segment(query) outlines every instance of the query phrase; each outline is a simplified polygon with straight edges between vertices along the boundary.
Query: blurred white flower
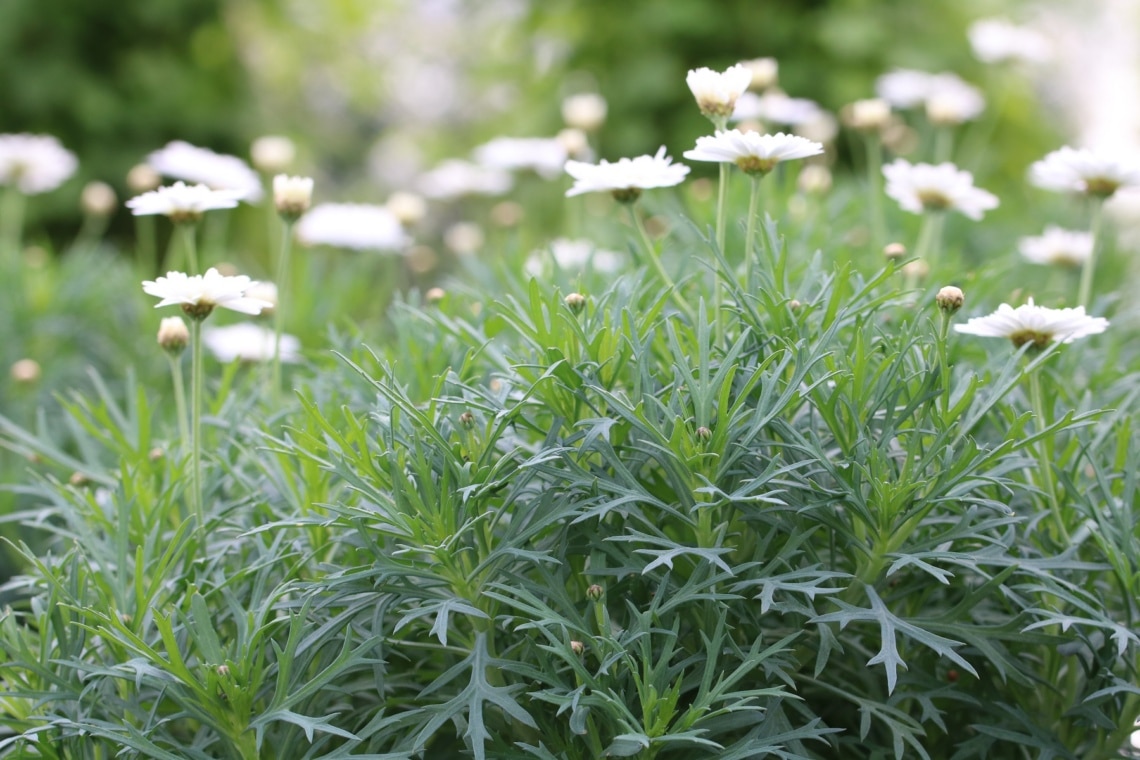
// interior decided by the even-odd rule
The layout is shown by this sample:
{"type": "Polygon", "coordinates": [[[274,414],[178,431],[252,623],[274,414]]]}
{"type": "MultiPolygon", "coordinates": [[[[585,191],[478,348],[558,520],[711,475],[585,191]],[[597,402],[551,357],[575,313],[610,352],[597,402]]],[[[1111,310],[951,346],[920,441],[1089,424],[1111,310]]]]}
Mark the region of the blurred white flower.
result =
{"type": "Polygon", "coordinates": [[[176,223],[197,221],[208,210],[236,208],[240,199],[240,192],[232,190],[214,190],[203,184],[189,185],[179,181],[173,185],[159,188],[127,200],[126,205],[135,216],[148,215],[165,215],[176,223]]]}
{"type": "Polygon", "coordinates": [[[347,203],[326,203],[315,206],[300,219],[296,227],[297,237],[307,245],[323,244],[336,247],[360,250],[378,250],[397,251],[409,246],[411,240],[394,214],[383,206],[347,203]]]}
{"type": "Polygon", "coordinates": [[[188,328],[182,317],[162,317],[157,334],[157,342],[162,349],[176,356],[182,352],[188,344],[190,337],[188,328]]]}
{"type": "Polygon", "coordinates": [[[777,164],[783,161],[805,158],[823,153],[823,145],[799,136],[781,133],[761,135],[755,132],[743,132],[735,130],[719,131],[713,136],[698,137],[695,149],[684,152],[684,157],[691,160],[727,163],[734,163],[747,174],[766,174],[773,170],[777,164]]]}
{"type": "MultiPolygon", "coordinates": [[[[272,361],[276,345],[275,331],[250,323],[238,323],[229,326],[205,329],[202,338],[204,346],[221,362],[231,362],[236,360],[248,362],[272,361]]],[[[296,336],[282,333],[280,340],[281,362],[300,363],[300,341],[296,336]]]]}
{"type": "Polygon", "coordinates": [[[211,268],[203,275],[188,276],[184,273],[171,271],[164,277],[142,282],[144,293],[161,299],[156,308],[171,305],[180,305],[185,313],[196,319],[204,319],[214,308],[219,306],[250,315],[257,315],[265,308],[270,308],[273,304],[247,295],[246,291],[250,289],[252,282],[248,275],[224,276],[215,268],[211,268]]]}
{"type": "Polygon", "coordinates": [[[891,104],[883,98],[873,98],[854,101],[841,109],[841,119],[845,125],[858,131],[867,132],[876,132],[882,130],[891,122],[891,104]]]}
{"type": "MultiPolygon", "coordinates": [[[[623,254],[615,251],[598,248],[593,241],[582,239],[557,238],[551,241],[548,248],[550,256],[559,269],[570,272],[578,272],[588,267],[594,271],[608,274],[620,271],[625,261],[623,254]]],[[[525,265],[526,272],[534,276],[540,276],[547,273],[546,263],[547,259],[546,250],[532,252],[525,265]]]]}
{"type": "Polygon", "coordinates": [[[784,93],[773,91],[762,95],[746,92],[739,97],[731,117],[733,121],[756,120],[766,123],[794,126],[810,122],[818,118],[823,109],[815,102],[807,99],[790,97],[784,93]]]}
{"type": "Polygon", "coordinates": [[[1087,316],[1084,307],[1054,309],[1035,305],[1031,297],[1028,303],[1015,308],[1003,303],[996,312],[987,316],[971,318],[966,324],[954,325],[956,332],[978,336],[1009,338],[1017,348],[1031,342],[1038,348],[1043,348],[1052,342],[1069,343],[1076,339],[1103,332],[1109,324],[1107,319],[1087,316]]]}
{"type": "Polygon", "coordinates": [[[510,173],[499,169],[494,169],[457,159],[451,159],[443,162],[434,169],[421,175],[416,183],[418,191],[426,197],[439,200],[449,200],[469,195],[481,195],[496,196],[508,192],[514,183],[510,173]]]}
{"type": "Polygon", "coordinates": [[[797,189],[801,192],[811,195],[820,195],[829,191],[833,183],[832,173],[826,166],[818,164],[809,164],[803,168],[797,179],[797,189]]]}
{"type": "Polygon", "coordinates": [[[607,114],[608,107],[605,98],[596,93],[581,93],[566,97],[562,102],[561,111],[563,119],[567,126],[587,132],[595,131],[604,124],[607,114]]]}
{"type": "Polygon", "coordinates": [[[402,225],[409,226],[419,223],[427,215],[427,205],[423,197],[414,193],[403,191],[397,191],[390,195],[385,205],[402,225]]]}
{"type": "Polygon", "coordinates": [[[612,192],[619,201],[634,201],[643,189],[674,186],[682,182],[691,169],[683,164],[672,164],[672,158],[667,156],[665,146],[661,146],[655,156],[644,155],[633,158],[623,158],[614,164],[604,160],[597,165],[570,160],[565,163],[565,170],[576,182],[566,193],[567,197],[593,192],[612,192]]]}
{"type": "Polygon", "coordinates": [[[565,146],[556,138],[521,138],[501,137],[490,141],[476,148],[473,153],[476,162],[484,167],[508,171],[519,170],[531,170],[548,179],[555,177],[560,173],[568,156],[565,146]]]}
{"type": "Polygon", "coordinates": [[[308,177],[290,176],[283,174],[278,174],[273,179],[272,185],[275,208],[281,216],[294,220],[310,208],[313,190],[314,180],[308,177]]]}
{"type": "Polygon", "coordinates": [[[101,217],[112,215],[118,204],[118,198],[113,188],[107,183],[96,180],[87,183],[82,190],[80,204],[84,213],[92,216],[101,217]]]}
{"type": "Polygon", "coordinates": [[[833,142],[839,131],[838,119],[831,113],[821,108],[815,114],[812,118],[799,124],[794,125],[792,131],[796,134],[807,139],[823,144],[829,144],[833,142]]]}
{"type": "Polygon", "coordinates": [[[289,137],[274,135],[268,135],[257,138],[252,142],[250,154],[254,167],[267,174],[275,174],[287,171],[291,166],[295,158],[296,150],[294,142],[289,137]]]}
{"type": "Polygon", "coordinates": [[[482,229],[478,224],[468,221],[461,221],[452,225],[445,231],[443,236],[444,244],[451,250],[458,255],[464,256],[474,254],[481,249],[485,241],[485,237],[482,229]]]}
{"type": "Polygon", "coordinates": [[[235,191],[239,200],[257,202],[264,196],[261,180],[257,173],[242,160],[235,156],[215,153],[211,150],[194,146],[184,141],[172,141],[163,148],[148,155],[147,163],[162,175],[180,180],[204,184],[214,189],[235,191]]]}
{"type": "Polygon", "coordinates": [[[1140,186],[1140,163],[1123,159],[1115,153],[1102,152],[1065,146],[1048,154],[1045,158],[1036,162],[1030,167],[1029,176],[1031,183],[1044,189],[1062,192],[1074,192],[1102,198],[1110,197],[1120,188],[1140,186]]]}
{"type": "Polygon", "coordinates": [[[913,164],[903,159],[898,159],[882,168],[887,181],[885,190],[887,195],[897,201],[903,210],[916,214],[931,211],[953,210],[978,221],[986,211],[996,208],[999,204],[998,197],[973,185],[973,176],[969,171],[959,170],[952,162],[935,165],[923,163],[913,164]]]}
{"type": "Polygon", "coordinates": [[[271,305],[263,307],[262,314],[269,312],[276,308],[278,301],[278,290],[275,283],[268,281],[253,281],[245,292],[246,297],[258,299],[271,305]]]}
{"type": "Polygon", "coordinates": [[[897,69],[877,77],[875,84],[875,91],[877,96],[898,108],[912,108],[924,103],[930,88],[930,81],[933,75],[927,72],[908,69],[897,69]]]}
{"type": "Polygon", "coordinates": [[[1056,264],[1074,266],[1080,266],[1091,257],[1094,244],[1094,236],[1089,232],[1067,230],[1051,225],[1046,227],[1043,235],[1019,238],[1019,251],[1026,259],[1034,263],[1047,265],[1056,264]]]}
{"type": "Polygon", "coordinates": [[[974,119],[984,110],[985,102],[981,91],[950,72],[935,74],[914,70],[898,69],[879,77],[875,83],[876,94],[894,107],[906,109],[922,105],[926,110],[929,118],[936,123],[955,124],[974,119]]]}
{"type": "Polygon", "coordinates": [[[0,184],[15,186],[21,193],[29,195],[47,192],[55,189],[72,176],[78,167],[78,161],[75,155],[64,147],[54,136],[23,134],[0,134],[0,184]]]}
{"type": "Polygon", "coordinates": [[[1051,56],[1051,45],[1046,37],[1033,29],[1016,25],[1004,19],[992,18],[975,21],[968,29],[968,38],[975,55],[980,61],[987,63],[998,63],[1006,61],[1019,61],[1036,64],[1048,61],[1051,56]]]}
{"type": "Polygon", "coordinates": [[[568,158],[579,160],[591,160],[593,156],[587,134],[579,129],[569,127],[560,131],[556,138],[562,145],[568,158]]]}
{"type": "Polygon", "coordinates": [[[752,75],[749,87],[754,90],[763,90],[775,86],[778,81],[778,61],[770,56],[740,62],[740,64],[748,69],[752,75]]]}
{"type": "Polygon", "coordinates": [[[737,63],[722,73],[704,67],[689,71],[686,78],[687,84],[697,102],[702,114],[715,120],[727,118],[732,115],[738,98],[748,89],[752,79],[752,71],[747,67],[737,63]]]}
{"type": "Polygon", "coordinates": [[[140,194],[149,191],[157,189],[162,183],[162,176],[146,163],[142,163],[134,166],[129,170],[126,179],[127,186],[132,192],[140,194]]]}

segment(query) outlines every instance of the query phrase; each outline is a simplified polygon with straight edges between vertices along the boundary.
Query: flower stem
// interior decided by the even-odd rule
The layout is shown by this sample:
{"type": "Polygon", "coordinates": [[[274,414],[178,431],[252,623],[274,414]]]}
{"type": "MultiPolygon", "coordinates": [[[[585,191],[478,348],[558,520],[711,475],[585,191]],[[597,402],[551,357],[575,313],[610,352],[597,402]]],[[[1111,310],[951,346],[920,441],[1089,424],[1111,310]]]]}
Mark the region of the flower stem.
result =
{"type": "Polygon", "coordinates": [[[138,244],[136,251],[140,268],[147,277],[152,277],[157,275],[159,271],[159,265],[157,250],[155,218],[151,215],[143,215],[135,217],[136,231],[136,237],[138,244]]]}
{"type": "Polygon", "coordinates": [[[9,187],[5,192],[0,203],[0,257],[10,256],[11,261],[18,263],[22,241],[22,232],[25,200],[23,194],[15,187],[9,187]]]}
{"type": "Polygon", "coordinates": [[[675,283],[665,269],[648,235],[643,222],[635,208],[635,204],[626,204],[633,223],[639,234],[646,251],[649,260],[659,276],[671,292],[677,305],[692,324],[696,325],[696,317],[691,307],[681,294],[675,283]]]}
{"type": "Polygon", "coordinates": [[[885,244],[886,238],[885,219],[882,195],[882,148],[881,141],[877,134],[865,135],[866,159],[870,204],[869,208],[873,250],[881,251],[885,244]]]}
{"type": "Polygon", "coordinates": [[[947,311],[940,309],[941,320],[938,337],[938,349],[941,380],[942,410],[942,416],[943,424],[947,424],[950,405],[950,367],[948,361],[948,346],[947,342],[951,318],[951,314],[947,311]]]}
{"type": "Polygon", "coordinates": [[[915,249],[915,255],[919,260],[932,261],[939,255],[941,246],[942,229],[945,217],[944,212],[938,211],[924,213],[923,222],[915,249]]]}
{"type": "Polygon", "coordinates": [[[754,264],[753,243],[755,235],[755,225],[759,196],[760,183],[763,178],[762,174],[757,173],[750,176],[750,194],[747,219],[744,250],[745,264],[745,287],[748,292],[752,292],[754,285],[754,264]]]}
{"type": "Polygon", "coordinates": [[[935,126],[934,163],[942,163],[950,160],[953,152],[953,128],[949,126],[935,126]]]}
{"type": "Polygon", "coordinates": [[[196,528],[200,543],[204,549],[204,539],[205,529],[202,494],[201,455],[201,419],[203,375],[201,341],[201,320],[191,318],[190,323],[192,360],[191,365],[191,497],[192,507],[197,523],[196,528]]]}
{"type": "Polygon", "coordinates": [[[182,223],[177,225],[180,234],[187,259],[187,266],[191,275],[197,275],[201,273],[199,269],[195,236],[196,230],[196,225],[192,223],[182,223]]]}
{"type": "Polygon", "coordinates": [[[1095,266],[1095,260],[1100,237],[1100,231],[1103,215],[1103,201],[1094,199],[1092,202],[1090,227],[1092,238],[1092,244],[1089,256],[1083,264],[1079,287],[1078,302],[1079,306],[1089,307],[1092,294],[1093,277],[1095,266]]]}
{"type": "MultiPolygon", "coordinates": [[[[1047,438],[1038,441],[1037,450],[1040,474],[1052,514],[1061,539],[1066,546],[1072,542],[1064,521],[1056,488],[1055,480],[1047,438]]],[[[1037,420],[1038,432],[1046,428],[1048,424],[1039,371],[1033,368],[1028,374],[1030,399],[1034,414],[1037,420]]]]}
{"type": "Polygon", "coordinates": [[[278,262],[276,284],[278,296],[276,305],[274,309],[274,325],[275,333],[272,365],[273,389],[273,394],[279,394],[281,390],[281,340],[284,327],[284,320],[285,304],[289,302],[287,291],[291,248],[293,222],[285,219],[281,232],[281,244],[278,262]]]}
{"type": "Polygon", "coordinates": [[[168,360],[170,365],[179,433],[181,441],[190,440],[187,418],[185,392],[180,358],[168,353],[168,360]]]}

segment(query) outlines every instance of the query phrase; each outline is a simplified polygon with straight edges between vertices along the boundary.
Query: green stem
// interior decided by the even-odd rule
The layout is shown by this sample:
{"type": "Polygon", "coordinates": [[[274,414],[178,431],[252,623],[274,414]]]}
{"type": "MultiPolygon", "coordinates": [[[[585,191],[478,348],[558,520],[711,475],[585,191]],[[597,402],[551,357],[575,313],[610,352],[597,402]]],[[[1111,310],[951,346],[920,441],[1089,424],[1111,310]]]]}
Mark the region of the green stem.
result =
{"type": "Polygon", "coordinates": [[[277,293],[277,303],[274,310],[274,325],[275,333],[273,358],[272,362],[273,390],[274,395],[281,393],[281,342],[284,326],[285,304],[289,302],[287,290],[290,261],[293,221],[285,220],[281,232],[281,244],[278,262],[276,283],[277,293]]]}
{"type": "Polygon", "coordinates": [[[137,245],[136,253],[139,265],[145,276],[152,277],[158,275],[160,263],[158,260],[155,219],[153,215],[142,215],[135,217],[137,245]]]}
{"type": "Polygon", "coordinates": [[[942,163],[950,160],[953,152],[953,127],[943,125],[935,127],[934,163],[942,163]]]}
{"type": "Polygon", "coordinates": [[[1095,199],[1092,202],[1090,228],[1092,236],[1092,244],[1089,256],[1083,264],[1079,287],[1078,302],[1079,306],[1089,307],[1092,295],[1093,277],[1095,266],[1095,260],[1100,237],[1100,231],[1103,215],[1103,201],[1095,199]]]}
{"type": "Polygon", "coordinates": [[[180,358],[171,354],[167,354],[170,366],[178,426],[180,438],[183,442],[190,440],[187,418],[184,384],[180,358]]]}
{"type": "Polygon", "coordinates": [[[745,287],[748,292],[752,292],[754,287],[754,264],[753,243],[755,235],[755,225],[759,196],[760,183],[764,177],[761,173],[750,174],[750,194],[746,227],[744,250],[745,266],[745,287]]]}
{"type": "Polygon", "coordinates": [[[941,411],[943,424],[947,424],[950,405],[950,369],[948,361],[948,334],[951,321],[951,315],[948,311],[940,309],[941,320],[938,337],[938,348],[941,382],[942,409],[941,411]]]}
{"type": "Polygon", "coordinates": [[[886,232],[884,208],[882,196],[882,150],[881,141],[877,133],[866,135],[864,139],[866,151],[866,165],[870,198],[870,224],[872,236],[873,251],[881,251],[885,245],[886,239],[886,232]]]}
{"type": "Polygon", "coordinates": [[[176,225],[185,251],[189,275],[197,275],[201,273],[198,264],[196,242],[195,238],[196,228],[196,224],[185,222],[176,225]]]}
{"type": "MultiPolygon", "coordinates": [[[[725,256],[727,216],[727,190],[729,179],[729,168],[727,163],[721,162],[719,167],[718,193],[716,219],[716,236],[718,249],[721,255],[725,256]]],[[[721,279],[714,275],[713,313],[714,317],[714,335],[715,345],[724,345],[724,328],[720,313],[723,291],[721,279]]],[[[722,124],[718,129],[724,129],[722,124]]]]}
{"type": "Polygon", "coordinates": [[[650,262],[671,293],[677,305],[694,326],[697,321],[694,311],[681,294],[675,283],[665,269],[649,237],[642,220],[636,210],[633,203],[628,203],[627,207],[633,223],[639,234],[650,262]]]}
{"type": "Polygon", "coordinates": [[[25,199],[23,194],[15,187],[9,187],[4,193],[0,205],[0,260],[8,256],[14,265],[18,265],[22,243],[22,235],[25,199]]]}
{"type": "Polygon", "coordinates": [[[942,232],[945,216],[945,212],[939,211],[926,211],[923,216],[923,221],[915,251],[916,258],[929,262],[934,260],[940,252],[942,232]]]}
{"type": "Polygon", "coordinates": [[[191,497],[192,507],[197,523],[196,527],[200,543],[203,549],[205,529],[202,493],[202,479],[200,463],[201,455],[201,420],[203,375],[201,337],[201,320],[191,317],[190,324],[192,359],[191,378],[191,497]]]}
{"type": "MultiPolygon", "coordinates": [[[[1052,514],[1061,539],[1066,546],[1072,542],[1064,521],[1057,492],[1048,439],[1042,438],[1038,443],[1037,450],[1040,474],[1052,514]]],[[[1038,431],[1045,429],[1049,425],[1041,384],[1039,370],[1030,370],[1028,378],[1030,399],[1037,422],[1038,431]]]]}

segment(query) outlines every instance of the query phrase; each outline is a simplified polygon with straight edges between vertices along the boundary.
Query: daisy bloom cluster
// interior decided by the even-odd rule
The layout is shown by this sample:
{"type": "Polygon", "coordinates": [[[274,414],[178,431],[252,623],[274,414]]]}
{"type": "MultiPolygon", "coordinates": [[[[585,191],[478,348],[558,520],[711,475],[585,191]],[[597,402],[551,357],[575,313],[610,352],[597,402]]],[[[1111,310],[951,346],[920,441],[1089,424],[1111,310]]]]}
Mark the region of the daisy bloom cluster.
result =
{"type": "Polygon", "coordinates": [[[365,204],[347,204],[325,203],[314,207],[300,219],[295,230],[298,238],[307,245],[323,244],[336,247],[360,250],[398,251],[410,244],[411,240],[393,213],[387,207],[365,204]]]}
{"type": "Polygon", "coordinates": [[[887,181],[885,190],[887,195],[898,202],[903,210],[916,214],[931,211],[956,211],[974,220],[981,219],[985,211],[995,209],[999,204],[998,198],[989,192],[974,186],[971,172],[958,169],[952,162],[935,165],[923,163],[913,164],[903,159],[898,159],[882,168],[887,181]]]}
{"type": "Polygon", "coordinates": [[[1080,338],[1103,332],[1110,322],[1104,318],[1087,316],[1084,307],[1056,309],[1036,305],[1031,297],[1027,303],[1016,308],[1003,303],[994,313],[987,316],[971,318],[966,324],[954,325],[956,332],[984,337],[1009,338],[1017,348],[1031,343],[1038,349],[1043,348],[1054,342],[1068,343],[1080,338]]]}
{"type": "Polygon", "coordinates": [[[1023,257],[1036,264],[1078,266],[1084,264],[1093,255],[1094,237],[1091,232],[1073,231],[1050,225],[1044,231],[1043,235],[1020,238],[1018,248],[1023,257]]]}
{"type": "Polygon", "coordinates": [[[752,71],[744,65],[737,64],[722,72],[717,72],[711,69],[704,67],[689,71],[686,78],[687,85],[694,96],[702,114],[716,122],[724,120],[733,114],[738,99],[747,90],[752,80],[752,71]]]}
{"type": "Polygon", "coordinates": [[[0,184],[14,186],[25,195],[44,193],[55,189],[73,175],[78,166],[78,159],[54,137],[46,135],[20,134],[2,134],[0,138],[0,184]]]}
{"type": "Polygon", "coordinates": [[[764,175],[772,171],[779,162],[822,154],[824,150],[821,144],[799,136],[781,133],[761,135],[755,132],[742,132],[736,129],[728,131],[718,131],[715,135],[698,138],[695,148],[684,153],[685,159],[725,163],[734,163],[746,173],[764,175]]]}
{"type": "Polygon", "coordinates": [[[213,189],[235,191],[240,201],[258,202],[263,196],[262,181],[255,171],[241,159],[231,155],[219,154],[209,149],[198,147],[184,141],[172,141],[163,148],[148,155],[147,163],[161,175],[184,181],[204,184],[213,189]]]}
{"type": "Polygon", "coordinates": [[[1109,198],[1120,188],[1140,186],[1140,163],[1122,158],[1115,154],[1087,149],[1076,149],[1066,146],[1050,153],[1030,166],[1029,177],[1032,184],[1044,189],[1060,192],[1072,192],[1100,198],[1109,198]]]}
{"type": "Polygon", "coordinates": [[[984,63],[999,63],[1009,61],[1017,61],[1034,64],[1046,63],[1051,56],[1051,45],[1046,37],[1033,29],[1016,25],[1005,19],[993,18],[978,20],[969,27],[967,35],[975,56],[984,63]]]}
{"type": "Polygon", "coordinates": [[[203,275],[193,275],[172,271],[164,277],[142,282],[144,293],[161,299],[156,308],[178,304],[186,314],[196,320],[203,320],[218,306],[249,315],[257,315],[265,308],[272,308],[272,303],[246,295],[253,283],[247,275],[227,276],[220,274],[216,268],[211,268],[203,275]]]}
{"type": "Polygon", "coordinates": [[[937,74],[907,69],[898,69],[879,77],[875,83],[876,95],[896,107],[906,109],[924,105],[928,117],[932,123],[947,125],[959,124],[977,118],[984,109],[985,101],[982,92],[953,73],[946,72],[937,74]]]}
{"type": "Polygon", "coordinates": [[[476,148],[473,155],[477,163],[488,168],[508,171],[529,169],[546,178],[553,178],[559,174],[568,157],[566,148],[563,142],[556,138],[523,138],[499,137],[476,148]]]}
{"type": "Polygon", "coordinates": [[[671,157],[666,156],[666,147],[662,145],[654,156],[644,155],[633,158],[623,158],[614,164],[603,159],[599,164],[591,164],[572,160],[565,163],[565,170],[576,182],[566,193],[567,197],[593,192],[611,192],[617,201],[629,203],[635,200],[643,189],[673,186],[681,183],[689,172],[689,167],[682,164],[673,164],[671,157]]]}
{"type": "MultiPolygon", "coordinates": [[[[250,323],[240,323],[223,327],[206,329],[202,336],[203,343],[220,362],[240,361],[251,362],[271,361],[274,357],[277,343],[275,331],[250,323]]],[[[300,362],[300,342],[297,337],[284,333],[280,337],[280,362],[295,363],[300,362]]]]}
{"type": "Polygon", "coordinates": [[[237,190],[215,190],[203,184],[187,185],[180,181],[170,186],[162,187],[128,200],[126,204],[134,216],[153,215],[165,215],[176,223],[188,223],[198,221],[205,212],[211,210],[235,208],[238,204],[242,194],[237,190]]]}

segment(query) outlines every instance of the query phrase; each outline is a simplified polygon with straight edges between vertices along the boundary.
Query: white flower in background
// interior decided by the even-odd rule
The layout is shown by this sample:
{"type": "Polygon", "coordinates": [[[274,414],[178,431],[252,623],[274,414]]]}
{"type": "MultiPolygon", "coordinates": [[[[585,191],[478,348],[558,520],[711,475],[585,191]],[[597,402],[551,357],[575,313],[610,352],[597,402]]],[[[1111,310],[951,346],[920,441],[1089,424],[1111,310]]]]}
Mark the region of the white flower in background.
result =
{"type": "Polygon", "coordinates": [[[897,69],[877,77],[875,84],[875,91],[877,96],[898,108],[907,109],[923,104],[927,97],[933,75],[927,72],[908,69],[897,69]]]}
{"type": "Polygon", "coordinates": [[[1087,316],[1084,307],[1054,309],[1035,305],[1031,297],[1026,304],[1015,308],[1003,303],[996,312],[987,316],[971,318],[966,324],[955,324],[955,330],[960,333],[986,337],[1009,338],[1017,348],[1031,342],[1036,348],[1043,348],[1052,342],[1069,343],[1076,339],[1103,332],[1109,324],[1108,319],[1087,316]]]}
{"type": "Polygon", "coordinates": [[[98,217],[110,216],[118,206],[118,198],[113,188],[107,183],[95,180],[87,183],[82,190],[80,201],[81,208],[85,214],[98,217]]]}
{"type": "Polygon", "coordinates": [[[326,203],[315,206],[300,219],[296,226],[296,235],[306,245],[326,245],[357,250],[380,250],[397,251],[409,246],[411,240],[394,214],[387,207],[364,204],[348,204],[326,203]]]}
{"type": "Polygon", "coordinates": [[[821,195],[826,193],[831,189],[833,182],[832,172],[826,166],[818,164],[809,164],[803,168],[797,179],[797,188],[800,192],[810,195],[821,195]]]}
{"type": "MultiPolygon", "coordinates": [[[[274,331],[251,323],[238,323],[227,326],[203,330],[202,341],[205,346],[219,361],[228,363],[233,361],[256,362],[272,361],[276,345],[276,336],[274,331]]],[[[296,363],[301,361],[299,339],[295,336],[283,333],[280,338],[281,362],[296,363]]]]}
{"type": "Polygon", "coordinates": [[[274,135],[266,135],[258,138],[253,141],[250,154],[254,167],[267,174],[283,173],[290,168],[295,158],[296,150],[294,142],[289,137],[274,135]]]}
{"type": "Polygon", "coordinates": [[[715,120],[727,118],[732,115],[738,98],[747,90],[752,80],[752,71],[747,67],[737,63],[722,73],[704,67],[689,71],[686,78],[687,84],[697,102],[702,114],[715,120]]]}
{"type": "Polygon", "coordinates": [[[276,308],[278,301],[278,290],[275,283],[268,281],[253,281],[245,292],[246,297],[257,299],[265,302],[271,305],[263,307],[262,314],[269,312],[276,308]]]}
{"type": "Polygon", "coordinates": [[[593,192],[612,192],[618,201],[630,202],[636,199],[644,189],[673,186],[681,183],[690,170],[688,166],[681,164],[672,164],[672,158],[667,156],[665,146],[661,146],[655,156],[644,155],[633,158],[623,158],[614,164],[604,160],[597,165],[572,160],[565,163],[565,170],[576,182],[566,193],[567,197],[593,192]]]}
{"type": "Polygon", "coordinates": [[[513,185],[513,179],[510,173],[499,169],[494,169],[457,159],[450,159],[420,176],[416,184],[418,191],[428,198],[440,200],[449,200],[471,195],[497,196],[508,192],[513,185]]]}
{"type": "Polygon", "coordinates": [[[1079,266],[1089,259],[1093,253],[1094,237],[1090,232],[1080,231],[1071,231],[1051,225],[1046,227],[1043,236],[1021,237],[1018,246],[1021,254],[1028,260],[1036,264],[1079,266]]]}
{"type": "Polygon", "coordinates": [[[824,110],[815,102],[807,99],[790,97],[784,93],[772,91],[761,95],[748,92],[741,94],[730,120],[736,121],[749,120],[792,126],[808,123],[818,118],[824,110]]]}
{"type": "Polygon", "coordinates": [[[1034,64],[1047,62],[1051,56],[1051,45],[1046,37],[1033,29],[1016,25],[1004,19],[992,18],[975,21],[968,29],[968,38],[975,55],[980,61],[987,63],[998,63],[1008,61],[1019,61],[1034,64]]]}
{"type": "Polygon", "coordinates": [[[385,204],[387,208],[397,219],[402,225],[411,226],[416,224],[423,220],[427,213],[427,205],[423,197],[414,193],[403,191],[398,191],[391,194],[385,204]]]}
{"type": "Polygon", "coordinates": [[[608,106],[605,98],[596,93],[581,93],[566,97],[561,104],[561,111],[564,122],[569,127],[587,132],[595,131],[603,125],[607,116],[608,106]]]}
{"type": "Polygon", "coordinates": [[[925,99],[926,114],[931,123],[942,125],[956,125],[977,118],[985,108],[985,100],[980,90],[952,73],[944,73],[931,76],[929,90],[925,99]]]}
{"type": "MultiPolygon", "coordinates": [[[[615,251],[598,248],[593,241],[582,239],[557,238],[551,241],[548,248],[550,256],[559,269],[569,272],[579,272],[587,268],[600,273],[610,274],[620,271],[625,261],[623,254],[615,251]]],[[[547,250],[540,250],[532,253],[526,262],[525,271],[533,276],[541,276],[547,273],[547,250]]]]}
{"type": "Polygon", "coordinates": [[[473,155],[477,163],[488,168],[510,171],[517,170],[533,170],[541,176],[549,179],[559,175],[568,157],[565,146],[556,138],[521,138],[499,137],[476,148],[473,155]]]}
{"type": "Polygon", "coordinates": [[[279,174],[274,177],[272,185],[275,207],[279,214],[289,220],[294,220],[310,208],[312,196],[314,180],[308,177],[290,176],[283,174],[279,174]]]}
{"type": "Polygon", "coordinates": [[[763,57],[755,59],[747,60],[739,64],[750,70],[752,77],[749,87],[754,90],[764,90],[776,85],[778,81],[778,61],[771,57],[763,57]]]}
{"type": "Polygon", "coordinates": [[[185,313],[195,319],[201,320],[210,314],[214,308],[219,306],[245,314],[256,315],[266,308],[271,308],[274,304],[246,295],[253,282],[246,275],[228,276],[221,275],[216,268],[211,268],[203,275],[193,275],[172,271],[164,277],[142,282],[144,293],[161,299],[156,308],[171,305],[180,305],[185,313]]]}
{"type": "Polygon", "coordinates": [[[887,195],[897,201],[903,210],[917,214],[929,211],[957,211],[972,219],[981,219],[985,211],[995,209],[999,204],[998,198],[987,191],[974,187],[973,176],[970,172],[958,169],[952,162],[935,165],[923,163],[913,164],[903,159],[898,159],[882,168],[887,181],[885,190],[887,195]]]}
{"type": "Polygon", "coordinates": [[[872,98],[854,101],[843,107],[840,112],[843,123],[852,129],[863,132],[877,132],[887,127],[891,120],[891,104],[883,98],[872,98]]]}
{"type": "Polygon", "coordinates": [[[44,135],[22,134],[2,134],[0,138],[0,185],[12,185],[25,195],[44,193],[55,189],[72,176],[78,167],[78,161],[75,155],[64,147],[55,137],[44,135]]]}
{"type": "Polygon", "coordinates": [[[814,117],[809,120],[793,126],[793,133],[812,141],[824,144],[829,144],[833,142],[839,131],[839,123],[837,118],[829,112],[821,108],[816,113],[814,117]]]}
{"type": "Polygon", "coordinates": [[[162,176],[146,163],[142,163],[134,166],[129,170],[126,179],[127,186],[133,192],[139,194],[157,189],[162,183],[162,176]]]}
{"type": "Polygon", "coordinates": [[[444,233],[443,237],[444,243],[450,250],[458,255],[465,256],[475,254],[484,246],[485,236],[482,229],[478,224],[468,221],[461,221],[450,226],[444,233]]]}
{"type": "Polygon", "coordinates": [[[747,174],[766,174],[773,170],[777,164],[783,161],[805,158],[823,153],[824,149],[821,144],[799,136],[781,133],[761,135],[755,132],[743,132],[735,130],[719,131],[715,135],[698,138],[695,148],[684,153],[684,157],[691,160],[727,163],[734,163],[747,174]]]}
{"type": "Polygon", "coordinates": [[[592,160],[593,156],[588,137],[584,131],[574,128],[567,128],[560,131],[556,138],[562,145],[567,157],[577,160],[592,160]]]}
{"type": "Polygon", "coordinates": [[[206,211],[233,208],[239,204],[240,192],[232,190],[214,190],[203,184],[187,185],[180,181],[172,185],[142,194],[127,201],[126,205],[135,216],[150,215],[165,215],[176,223],[197,221],[206,211]]]}
{"type": "Polygon", "coordinates": [[[1140,186],[1140,163],[1122,159],[1115,153],[1100,152],[1087,149],[1076,149],[1066,146],[1048,154],[1045,158],[1034,163],[1030,168],[1029,176],[1031,183],[1044,189],[1061,192],[1074,192],[1102,198],[1110,197],[1120,188],[1140,186]]]}
{"type": "Polygon", "coordinates": [[[238,157],[216,153],[211,150],[194,146],[184,141],[172,141],[163,148],[148,155],[147,163],[162,175],[189,182],[204,184],[213,189],[236,191],[239,199],[249,202],[259,201],[264,196],[261,180],[257,173],[238,157]]]}

